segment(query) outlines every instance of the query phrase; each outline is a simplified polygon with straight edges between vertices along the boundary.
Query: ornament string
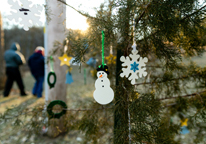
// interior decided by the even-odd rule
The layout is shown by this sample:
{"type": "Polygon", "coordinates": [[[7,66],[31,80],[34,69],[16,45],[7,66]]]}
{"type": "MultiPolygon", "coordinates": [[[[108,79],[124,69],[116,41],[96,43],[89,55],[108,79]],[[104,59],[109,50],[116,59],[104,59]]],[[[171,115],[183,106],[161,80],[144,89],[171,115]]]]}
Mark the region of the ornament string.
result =
{"type": "Polygon", "coordinates": [[[86,85],[86,68],[84,68],[84,85],[86,85]]]}
{"type": "MultiPolygon", "coordinates": [[[[129,108],[129,97],[127,97],[128,107],[128,120],[129,132],[129,136],[128,134],[129,140],[129,144],[131,144],[131,120],[129,108]]],[[[122,83],[122,87],[128,92],[124,85],[122,83]]]]}
{"type": "Polygon", "coordinates": [[[50,71],[53,72],[54,72],[53,57],[51,55],[50,57],[50,71]]]}
{"type": "Polygon", "coordinates": [[[104,39],[105,35],[103,30],[102,33],[102,63],[104,69],[104,39]]]}
{"type": "Polygon", "coordinates": [[[111,44],[110,49],[110,54],[113,55],[113,48],[111,44]]]}
{"type": "Polygon", "coordinates": [[[133,20],[133,46],[132,44],[133,51],[136,51],[136,47],[135,34],[135,17],[133,20]]]}
{"type": "Polygon", "coordinates": [[[68,49],[68,45],[69,41],[66,37],[65,41],[66,39],[66,43],[64,47],[64,53],[66,53],[68,49]]]}

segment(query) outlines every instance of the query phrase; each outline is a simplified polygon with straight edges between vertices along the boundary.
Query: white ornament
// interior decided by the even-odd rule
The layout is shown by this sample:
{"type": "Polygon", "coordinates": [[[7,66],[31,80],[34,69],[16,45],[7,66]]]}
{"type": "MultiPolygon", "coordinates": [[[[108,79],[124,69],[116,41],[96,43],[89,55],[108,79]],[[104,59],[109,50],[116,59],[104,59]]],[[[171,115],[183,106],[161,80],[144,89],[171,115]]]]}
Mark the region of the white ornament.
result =
{"type": "Polygon", "coordinates": [[[110,86],[110,82],[108,78],[107,77],[107,73],[103,71],[98,71],[97,74],[98,79],[96,80],[95,85],[96,90],[94,91],[93,96],[96,101],[100,104],[105,105],[109,103],[113,100],[114,96],[114,93],[110,86]]]}
{"type": "Polygon", "coordinates": [[[120,75],[122,77],[128,77],[129,75],[129,78],[127,79],[131,80],[131,84],[135,85],[135,79],[141,78],[143,76],[145,77],[147,74],[145,65],[147,64],[144,64],[148,62],[148,58],[146,57],[143,58],[139,55],[137,50],[132,50],[132,54],[131,54],[128,56],[127,57],[123,56],[120,57],[120,61],[125,62],[121,65],[123,66],[127,66],[127,68],[122,68],[122,72],[123,71],[120,75]],[[132,60],[129,59],[131,58],[132,60]],[[131,72],[131,76],[130,74],[131,72]]]}
{"type": "Polygon", "coordinates": [[[29,29],[29,27],[32,27],[34,25],[40,25],[43,23],[38,19],[40,19],[41,11],[44,9],[41,6],[32,4],[32,2],[28,0],[21,0],[19,1],[23,4],[19,5],[18,1],[8,0],[8,2],[11,6],[11,10],[12,9],[15,11],[11,11],[11,15],[8,16],[9,21],[10,20],[14,20],[13,19],[17,22],[19,22],[19,24],[23,25],[23,29],[26,31],[30,30],[29,29]]]}

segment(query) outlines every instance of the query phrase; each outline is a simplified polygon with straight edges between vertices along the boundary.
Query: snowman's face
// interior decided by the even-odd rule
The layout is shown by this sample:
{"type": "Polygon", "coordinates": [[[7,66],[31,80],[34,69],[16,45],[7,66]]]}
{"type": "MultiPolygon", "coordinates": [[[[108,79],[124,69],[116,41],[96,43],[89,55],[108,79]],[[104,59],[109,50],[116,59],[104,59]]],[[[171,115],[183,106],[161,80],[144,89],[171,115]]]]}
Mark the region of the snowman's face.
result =
{"type": "Polygon", "coordinates": [[[97,73],[97,77],[100,78],[102,78],[107,77],[107,73],[103,71],[98,71],[97,73]]]}

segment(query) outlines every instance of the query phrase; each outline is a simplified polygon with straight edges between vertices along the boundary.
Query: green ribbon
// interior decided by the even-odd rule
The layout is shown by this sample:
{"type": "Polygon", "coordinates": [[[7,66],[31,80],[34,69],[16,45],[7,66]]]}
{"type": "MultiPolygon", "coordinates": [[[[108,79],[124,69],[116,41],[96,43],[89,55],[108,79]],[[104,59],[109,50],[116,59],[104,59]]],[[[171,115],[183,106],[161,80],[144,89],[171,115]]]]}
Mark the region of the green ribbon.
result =
{"type": "Polygon", "coordinates": [[[84,83],[86,86],[86,68],[84,68],[84,83]]]}
{"type": "Polygon", "coordinates": [[[56,75],[54,71],[53,58],[54,57],[50,56],[50,72],[48,74],[47,78],[47,82],[50,88],[50,89],[54,87],[56,82],[56,75]],[[51,84],[50,80],[50,77],[53,76],[54,78],[54,80],[51,84]]]}
{"type": "Polygon", "coordinates": [[[103,30],[102,33],[102,63],[104,69],[104,39],[105,35],[103,30]]]}
{"type": "Polygon", "coordinates": [[[67,107],[66,103],[60,100],[55,100],[51,102],[50,103],[47,107],[47,112],[49,116],[50,120],[52,118],[58,118],[58,119],[62,116],[66,114],[66,111],[67,107]],[[54,113],[52,110],[52,109],[55,105],[59,105],[62,106],[63,110],[59,113],[54,113]]]}
{"type": "Polygon", "coordinates": [[[54,68],[53,63],[53,58],[54,57],[50,56],[50,71],[52,71],[53,73],[54,69],[53,66],[54,68]]]}
{"type": "Polygon", "coordinates": [[[47,82],[50,88],[50,89],[54,87],[56,82],[56,76],[55,72],[51,71],[51,73],[50,71],[47,78],[47,82]],[[54,78],[54,80],[51,84],[50,80],[50,77],[53,76],[54,78]]]}

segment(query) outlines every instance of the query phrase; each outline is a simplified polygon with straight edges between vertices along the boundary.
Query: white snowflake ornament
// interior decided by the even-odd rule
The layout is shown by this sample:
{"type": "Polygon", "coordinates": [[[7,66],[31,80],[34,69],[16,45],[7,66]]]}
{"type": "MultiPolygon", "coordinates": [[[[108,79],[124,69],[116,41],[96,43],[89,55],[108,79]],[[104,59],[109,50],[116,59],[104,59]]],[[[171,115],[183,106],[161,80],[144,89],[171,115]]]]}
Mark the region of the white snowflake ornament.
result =
{"type": "Polygon", "coordinates": [[[134,85],[135,83],[135,79],[137,79],[147,75],[146,68],[145,66],[148,61],[148,58],[146,57],[143,58],[139,55],[137,50],[132,50],[132,54],[131,54],[128,56],[127,57],[123,56],[120,57],[120,61],[124,62],[123,63],[122,66],[127,66],[126,68],[122,68],[122,72],[123,71],[120,75],[122,77],[130,77],[127,79],[131,80],[131,84],[134,85]],[[130,74],[131,72],[131,76],[130,74]]]}
{"type": "Polygon", "coordinates": [[[11,5],[11,9],[15,10],[13,11],[11,11],[11,15],[8,16],[9,21],[10,20],[14,20],[13,19],[17,22],[19,22],[19,24],[23,25],[23,29],[26,31],[30,30],[29,29],[29,27],[32,27],[34,25],[40,25],[42,24],[40,20],[39,21],[41,13],[41,12],[43,9],[40,5],[36,5],[32,4],[32,2],[28,0],[20,0],[21,4],[20,6],[18,2],[19,1],[10,0],[7,2],[11,5]]]}

